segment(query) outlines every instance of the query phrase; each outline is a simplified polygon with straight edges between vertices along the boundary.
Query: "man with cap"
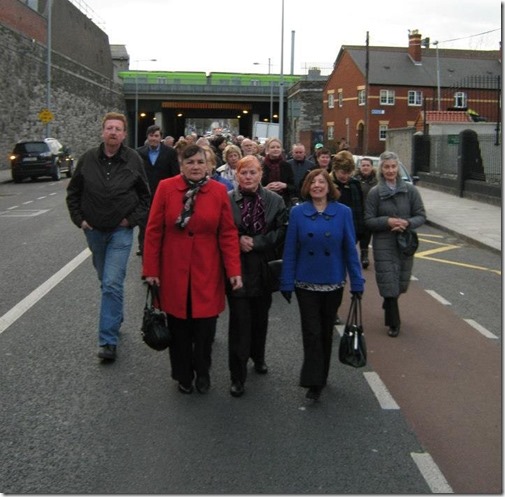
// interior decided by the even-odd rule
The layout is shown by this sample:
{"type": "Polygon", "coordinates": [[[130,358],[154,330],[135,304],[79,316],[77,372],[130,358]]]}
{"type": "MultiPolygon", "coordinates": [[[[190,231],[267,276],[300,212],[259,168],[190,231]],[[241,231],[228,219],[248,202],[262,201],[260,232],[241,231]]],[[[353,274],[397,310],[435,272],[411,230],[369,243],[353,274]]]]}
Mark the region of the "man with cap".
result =
{"type": "Polygon", "coordinates": [[[321,143],[316,143],[314,146],[314,152],[308,158],[308,160],[314,163],[316,162],[316,156],[317,150],[318,150],[324,147],[325,146],[321,143]]]}

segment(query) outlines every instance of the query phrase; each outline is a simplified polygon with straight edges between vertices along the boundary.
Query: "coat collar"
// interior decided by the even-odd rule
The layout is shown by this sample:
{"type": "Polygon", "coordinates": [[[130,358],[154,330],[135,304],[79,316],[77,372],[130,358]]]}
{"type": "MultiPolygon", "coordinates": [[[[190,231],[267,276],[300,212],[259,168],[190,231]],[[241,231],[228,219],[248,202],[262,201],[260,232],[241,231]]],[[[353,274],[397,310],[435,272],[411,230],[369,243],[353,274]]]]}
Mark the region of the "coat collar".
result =
{"type": "MultiPolygon", "coordinates": [[[[304,216],[312,218],[316,218],[319,214],[311,201],[305,201],[299,206],[304,216]]],[[[329,201],[326,208],[322,214],[325,217],[333,217],[337,214],[338,208],[338,203],[334,201],[329,201]]]]}
{"type": "Polygon", "coordinates": [[[386,183],[383,177],[381,177],[378,185],[380,198],[388,198],[392,197],[398,193],[407,193],[408,189],[406,182],[401,178],[397,178],[396,186],[397,186],[396,190],[391,190],[386,183]]]}

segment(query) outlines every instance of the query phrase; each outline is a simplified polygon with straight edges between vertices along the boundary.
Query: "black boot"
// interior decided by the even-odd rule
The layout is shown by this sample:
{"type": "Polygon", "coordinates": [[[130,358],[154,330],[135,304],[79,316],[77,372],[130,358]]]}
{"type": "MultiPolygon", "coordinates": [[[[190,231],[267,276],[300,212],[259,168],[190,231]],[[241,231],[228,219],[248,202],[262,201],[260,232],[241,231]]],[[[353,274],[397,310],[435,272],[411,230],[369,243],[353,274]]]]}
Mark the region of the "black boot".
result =
{"type": "Polygon", "coordinates": [[[362,249],[361,252],[361,262],[363,269],[367,269],[369,265],[368,253],[368,249],[362,249]]]}

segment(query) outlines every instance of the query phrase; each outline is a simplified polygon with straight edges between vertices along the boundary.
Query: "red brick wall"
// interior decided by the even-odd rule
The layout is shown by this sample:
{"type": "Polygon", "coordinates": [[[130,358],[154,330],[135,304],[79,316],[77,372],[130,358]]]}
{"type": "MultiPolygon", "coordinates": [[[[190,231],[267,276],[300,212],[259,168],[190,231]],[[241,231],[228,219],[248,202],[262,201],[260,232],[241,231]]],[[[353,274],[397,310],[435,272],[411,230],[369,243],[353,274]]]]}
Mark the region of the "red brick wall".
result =
{"type": "Polygon", "coordinates": [[[0,12],[0,22],[10,28],[38,41],[39,43],[46,44],[46,19],[41,15],[30,8],[18,0],[2,0],[0,12]]]}

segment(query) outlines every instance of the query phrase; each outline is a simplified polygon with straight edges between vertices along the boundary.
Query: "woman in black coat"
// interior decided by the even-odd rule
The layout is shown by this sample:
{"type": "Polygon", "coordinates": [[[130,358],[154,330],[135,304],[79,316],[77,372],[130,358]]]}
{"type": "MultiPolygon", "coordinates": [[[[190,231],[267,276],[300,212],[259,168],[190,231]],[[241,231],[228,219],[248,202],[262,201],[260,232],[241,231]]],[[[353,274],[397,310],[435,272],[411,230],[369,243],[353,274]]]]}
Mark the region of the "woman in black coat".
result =
{"type": "Polygon", "coordinates": [[[280,140],[276,138],[270,138],[265,145],[265,157],[263,163],[263,175],[261,183],[266,189],[274,192],[282,196],[285,202],[286,207],[291,208],[291,199],[295,194],[296,190],[294,180],[294,175],[291,166],[284,158],[282,144],[280,140]]]}
{"type": "Polygon", "coordinates": [[[264,375],[268,370],[265,361],[265,349],[268,324],[268,316],[272,301],[272,281],[267,262],[279,258],[284,240],[287,220],[287,210],[281,197],[277,194],[261,186],[262,168],[257,158],[253,156],[246,156],[239,161],[236,170],[237,187],[228,193],[231,201],[233,217],[238,228],[239,234],[243,287],[236,291],[228,291],[229,315],[229,366],[231,378],[231,395],[237,397],[243,395],[247,372],[247,364],[250,357],[253,361],[256,372],[264,375]]]}

